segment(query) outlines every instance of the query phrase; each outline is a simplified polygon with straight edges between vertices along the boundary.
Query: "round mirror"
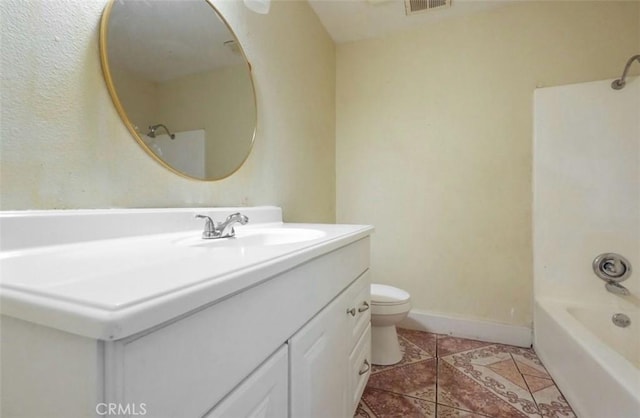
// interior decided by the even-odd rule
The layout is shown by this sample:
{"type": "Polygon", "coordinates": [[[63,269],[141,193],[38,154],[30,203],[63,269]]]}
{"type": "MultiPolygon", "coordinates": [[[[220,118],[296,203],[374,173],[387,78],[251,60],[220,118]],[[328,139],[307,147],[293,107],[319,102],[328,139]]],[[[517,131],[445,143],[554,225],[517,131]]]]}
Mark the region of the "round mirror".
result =
{"type": "Polygon", "coordinates": [[[119,114],[140,145],[155,159],[168,169],[185,177],[203,180],[215,180],[227,177],[238,169],[248,156],[254,141],[256,122],[256,103],[251,68],[237,39],[225,20],[207,0],[165,0],[159,1],[111,0],[103,14],[100,32],[100,51],[103,70],[107,86],[119,114]]]}

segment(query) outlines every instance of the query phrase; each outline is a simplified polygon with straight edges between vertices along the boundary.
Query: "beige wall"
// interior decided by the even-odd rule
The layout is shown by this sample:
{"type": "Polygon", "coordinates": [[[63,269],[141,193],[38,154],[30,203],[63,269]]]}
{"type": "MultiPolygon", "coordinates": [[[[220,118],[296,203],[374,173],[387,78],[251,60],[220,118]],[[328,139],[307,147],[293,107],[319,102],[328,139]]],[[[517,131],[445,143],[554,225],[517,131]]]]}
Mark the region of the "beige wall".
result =
{"type": "Polygon", "coordinates": [[[222,178],[233,172],[244,160],[247,152],[251,147],[255,126],[256,116],[253,91],[246,64],[182,77],[157,85],[158,103],[157,123],[164,123],[174,132],[198,129],[204,129],[206,138],[206,175],[211,178],[222,178]]]}
{"type": "Polygon", "coordinates": [[[525,2],[466,17],[452,18],[420,29],[380,39],[341,44],[337,49],[336,133],[337,222],[371,223],[377,227],[372,242],[372,280],[408,289],[416,309],[517,325],[531,324],[532,276],[532,235],[531,231],[532,99],[535,86],[547,86],[618,77],[628,57],[640,51],[638,2],[525,2]]]}
{"type": "Polygon", "coordinates": [[[2,0],[0,4],[2,48],[0,206],[2,210],[21,209],[208,206],[271,204],[282,206],[288,221],[335,221],[335,47],[306,1],[274,1],[269,15],[259,15],[246,9],[241,2],[214,1],[233,26],[253,67],[258,101],[258,130],[253,152],[242,168],[228,179],[216,182],[200,182],[181,178],[167,171],[149,157],[133,139],[117,115],[102,78],[98,50],[98,29],[101,13],[107,1],[2,0]]]}
{"type": "Polygon", "coordinates": [[[128,117],[138,132],[142,135],[147,134],[149,126],[161,123],[167,126],[172,133],[201,129],[205,131],[205,145],[206,149],[205,168],[207,177],[221,179],[234,172],[245,159],[252,147],[256,118],[255,100],[252,86],[246,64],[186,76],[161,83],[152,82],[121,70],[122,65],[112,69],[112,75],[119,99],[123,104],[128,117]]]}
{"type": "Polygon", "coordinates": [[[115,86],[117,86],[117,92],[120,102],[123,104],[129,119],[139,133],[144,134],[148,132],[148,127],[153,124],[156,119],[158,99],[157,87],[157,83],[144,79],[124,70],[118,66],[111,66],[111,75],[115,86]]]}

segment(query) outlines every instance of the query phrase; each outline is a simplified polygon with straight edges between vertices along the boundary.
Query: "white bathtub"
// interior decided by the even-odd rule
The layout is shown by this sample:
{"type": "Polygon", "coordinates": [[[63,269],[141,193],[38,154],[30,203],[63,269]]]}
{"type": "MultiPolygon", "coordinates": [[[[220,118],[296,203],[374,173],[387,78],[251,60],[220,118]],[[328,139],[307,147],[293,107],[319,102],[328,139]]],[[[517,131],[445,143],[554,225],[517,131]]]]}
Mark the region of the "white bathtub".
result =
{"type": "Polygon", "coordinates": [[[604,306],[589,306],[543,299],[536,300],[534,316],[534,349],[579,417],[584,418],[636,418],[640,416],[640,305],[633,303],[626,303],[622,309],[604,306]],[[612,314],[621,312],[631,317],[631,325],[625,329],[614,325],[611,320],[612,314]]]}

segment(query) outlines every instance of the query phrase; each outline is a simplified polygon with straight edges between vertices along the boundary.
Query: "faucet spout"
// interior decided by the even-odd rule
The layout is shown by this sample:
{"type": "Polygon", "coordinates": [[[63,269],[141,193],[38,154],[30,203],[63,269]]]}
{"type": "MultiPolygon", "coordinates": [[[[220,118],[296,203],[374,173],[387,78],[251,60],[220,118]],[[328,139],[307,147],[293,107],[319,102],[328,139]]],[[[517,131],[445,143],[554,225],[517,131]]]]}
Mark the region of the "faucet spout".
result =
{"type": "Polygon", "coordinates": [[[630,295],[630,291],[625,287],[618,283],[611,281],[610,281],[605,284],[606,289],[610,292],[615,294],[624,295],[630,295]]]}
{"type": "Polygon", "coordinates": [[[218,225],[218,229],[220,233],[221,238],[227,237],[231,237],[235,236],[234,224],[239,223],[243,225],[247,224],[249,220],[247,216],[237,212],[227,217],[225,221],[218,225]]]}

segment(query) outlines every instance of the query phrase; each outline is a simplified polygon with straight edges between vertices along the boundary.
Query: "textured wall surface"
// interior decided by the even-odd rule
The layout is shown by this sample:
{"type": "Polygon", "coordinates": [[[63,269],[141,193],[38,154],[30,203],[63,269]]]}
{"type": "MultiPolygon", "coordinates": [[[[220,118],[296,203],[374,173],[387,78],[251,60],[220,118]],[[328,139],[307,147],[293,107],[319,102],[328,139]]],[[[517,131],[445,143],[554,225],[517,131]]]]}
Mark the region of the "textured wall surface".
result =
{"type": "Polygon", "coordinates": [[[169,172],[148,157],[132,138],[119,118],[108,94],[101,72],[98,48],[98,28],[105,1],[1,0],[0,4],[2,55],[1,106],[1,182],[0,209],[217,206],[270,204],[282,206],[287,221],[335,221],[335,47],[306,1],[273,2],[268,16],[250,12],[241,2],[213,1],[234,28],[254,69],[258,107],[258,130],[252,154],[240,170],[228,179],[215,182],[201,182],[184,179],[169,172]]]}
{"type": "Polygon", "coordinates": [[[532,103],[535,86],[548,86],[618,77],[628,57],[640,51],[638,2],[521,2],[517,4],[469,16],[449,19],[420,29],[375,40],[339,44],[337,51],[336,133],[337,222],[373,223],[377,228],[372,240],[372,280],[405,288],[412,294],[414,308],[452,315],[529,326],[532,319],[532,234],[531,230],[532,178],[532,103]]]}

